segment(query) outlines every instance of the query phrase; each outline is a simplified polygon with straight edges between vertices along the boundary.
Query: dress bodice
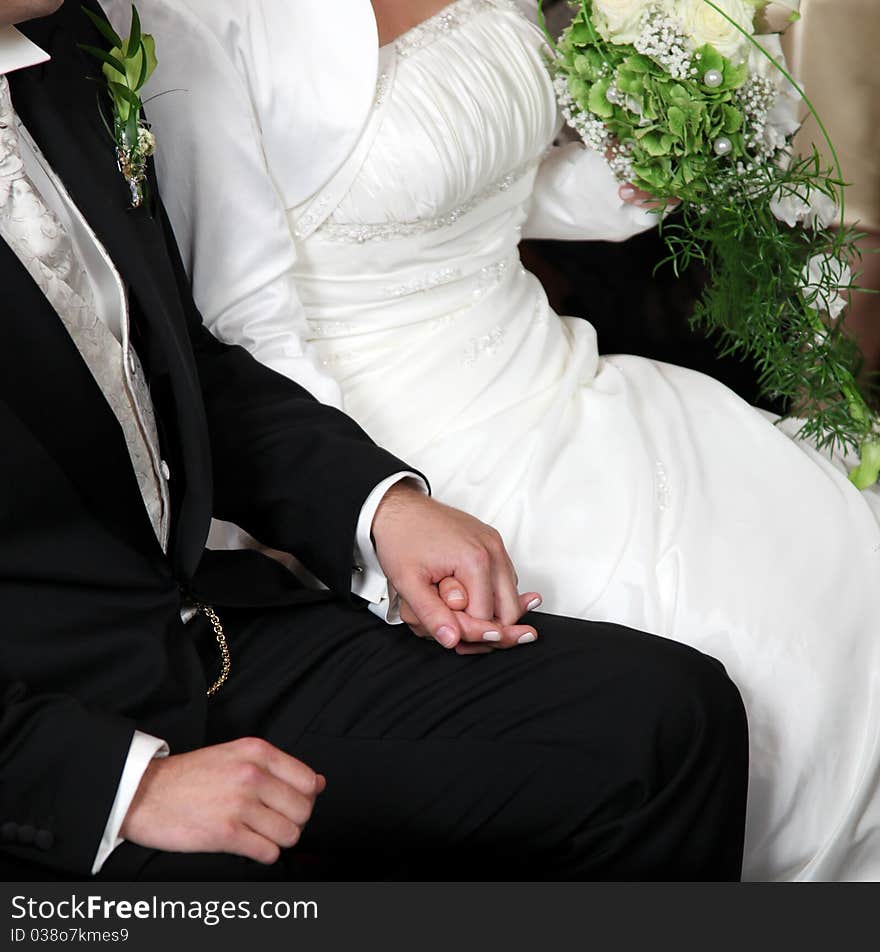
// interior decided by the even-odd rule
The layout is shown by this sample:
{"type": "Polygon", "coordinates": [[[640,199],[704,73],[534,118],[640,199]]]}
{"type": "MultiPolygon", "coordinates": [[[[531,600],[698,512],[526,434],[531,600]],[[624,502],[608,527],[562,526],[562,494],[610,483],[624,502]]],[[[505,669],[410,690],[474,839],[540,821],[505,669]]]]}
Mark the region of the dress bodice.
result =
{"type": "MultiPolygon", "coordinates": [[[[329,185],[309,206],[323,211],[321,225],[303,237],[294,270],[312,341],[318,343],[324,365],[340,373],[344,365],[373,366],[387,345],[399,346],[402,335],[415,339],[471,315],[474,302],[521,272],[517,251],[538,168],[558,128],[556,101],[546,65],[543,36],[511,0],[458,0],[382,49],[375,110],[353,159],[329,185]]],[[[465,335],[458,349],[469,359],[484,349],[465,335]]],[[[544,294],[530,275],[522,294],[544,294]]],[[[493,329],[477,336],[490,342],[500,334],[493,329]]]]}
{"type": "Polygon", "coordinates": [[[498,291],[524,304],[522,314],[537,313],[546,301],[538,281],[520,272],[517,250],[521,237],[620,240],[655,224],[656,218],[620,201],[617,182],[601,156],[574,143],[551,149],[559,121],[544,35],[522,10],[534,7],[524,0],[457,0],[380,51],[368,0],[340,0],[334,28],[359,41],[343,51],[327,39],[332,12],[316,1],[253,0],[143,0],[162,52],[161,82],[151,79],[151,120],[162,143],[156,158],[163,194],[205,323],[220,339],[244,345],[263,363],[296,380],[324,401],[352,407],[351,376],[336,369],[383,365],[385,347],[415,346],[438,326],[454,332],[454,350],[468,362],[493,351],[501,335],[516,336],[509,325],[484,327],[472,305],[498,291]],[[351,85],[352,102],[327,106],[331,93],[351,85]],[[271,40],[296,31],[295,50],[271,40]],[[311,12],[307,23],[292,18],[301,5],[311,12]],[[201,53],[195,69],[190,52],[196,42],[201,53]],[[175,96],[154,95],[174,89],[186,90],[175,96]],[[234,196],[221,186],[235,181],[234,196]],[[259,242],[239,238],[259,234],[259,242]]]}
{"type": "Polygon", "coordinates": [[[557,127],[557,109],[544,58],[542,37],[509,0],[458,0],[381,50],[384,78],[379,79],[379,96],[388,96],[371,148],[347,194],[334,211],[324,231],[325,237],[381,238],[425,230],[430,225],[454,220],[470,207],[534,167],[550,143],[557,127]],[[392,74],[390,87],[382,88],[392,74]]]}

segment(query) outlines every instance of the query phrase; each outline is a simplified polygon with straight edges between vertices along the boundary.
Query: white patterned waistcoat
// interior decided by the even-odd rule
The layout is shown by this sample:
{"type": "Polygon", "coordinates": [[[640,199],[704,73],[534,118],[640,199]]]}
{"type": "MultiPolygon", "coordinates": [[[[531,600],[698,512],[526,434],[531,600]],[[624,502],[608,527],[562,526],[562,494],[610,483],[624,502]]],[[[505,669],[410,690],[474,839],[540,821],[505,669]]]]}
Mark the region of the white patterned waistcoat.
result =
{"type": "MultiPolygon", "coordinates": [[[[154,411],[143,369],[130,343],[127,299],[123,283],[105,250],[78,211],[60,181],[43,160],[40,165],[96,247],[119,292],[119,338],[98,314],[89,277],[70,235],[27,174],[20,149],[24,133],[14,112],[6,76],[0,76],[0,236],[17,256],[55,310],[113,412],[121,428],[146,509],[160,545],[167,551],[169,528],[168,470],[161,458],[154,411]]],[[[37,146],[29,142],[39,160],[37,146]]]]}

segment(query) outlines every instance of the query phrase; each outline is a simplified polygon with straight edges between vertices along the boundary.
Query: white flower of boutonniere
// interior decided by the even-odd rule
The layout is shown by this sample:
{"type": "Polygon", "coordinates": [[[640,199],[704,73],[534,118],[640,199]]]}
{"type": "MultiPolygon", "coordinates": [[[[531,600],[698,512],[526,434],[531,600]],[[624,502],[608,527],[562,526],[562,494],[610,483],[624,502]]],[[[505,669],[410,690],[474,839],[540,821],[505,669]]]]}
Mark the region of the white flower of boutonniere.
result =
{"type": "Polygon", "coordinates": [[[137,8],[133,6],[129,38],[123,40],[107,20],[85,8],[84,12],[111,46],[109,52],[90,45],[81,45],[82,49],[98,59],[103,65],[103,73],[107,83],[107,92],[112,105],[112,116],[108,118],[101,110],[101,116],[115,143],[118,166],[130,189],[132,207],[139,208],[147,197],[146,169],[148,158],[155,152],[155,138],[142,115],[142,102],[139,94],[157,66],[154,37],[142,32],[137,8]]]}

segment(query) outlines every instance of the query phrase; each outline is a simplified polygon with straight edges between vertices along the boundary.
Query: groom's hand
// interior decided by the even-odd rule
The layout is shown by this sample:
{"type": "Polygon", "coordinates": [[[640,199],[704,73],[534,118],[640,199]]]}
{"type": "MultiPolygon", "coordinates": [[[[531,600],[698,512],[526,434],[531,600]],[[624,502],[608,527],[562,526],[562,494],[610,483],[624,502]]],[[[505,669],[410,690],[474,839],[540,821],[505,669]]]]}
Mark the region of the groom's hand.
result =
{"type": "MultiPolygon", "coordinates": [[[[479,641],[492,647],[495,633],[505,638],[503,629],[515,625],[522,613],[515,571],[498,532],[470,515],[437,502],[403,481],[392,487],[382,500],[373,521],[372,533],[377,555],[384,572],[412,616],[411,624],[422,629],[446,648],[455,648],[463,641],[479,641]],[[468,607],[466,615],[453,610],[440,595],[438,584],[446,578],[458,579],[467,593],[468,607]]],[[[523,626],[517,640],[528,634],[534,640],[537,632],[528,626],[523,626]]]]}
{"type": "Polygon", "coordinates": [[[152,761],[146,769],[119,834],[125,839],[141,846],[172,852],[231,853],[270,865],[278,859],[281,849],[295,846],[312,811],[316,797],[325,789],[326,780],[301,762],[259,738],[246,738],[152,761]]]}

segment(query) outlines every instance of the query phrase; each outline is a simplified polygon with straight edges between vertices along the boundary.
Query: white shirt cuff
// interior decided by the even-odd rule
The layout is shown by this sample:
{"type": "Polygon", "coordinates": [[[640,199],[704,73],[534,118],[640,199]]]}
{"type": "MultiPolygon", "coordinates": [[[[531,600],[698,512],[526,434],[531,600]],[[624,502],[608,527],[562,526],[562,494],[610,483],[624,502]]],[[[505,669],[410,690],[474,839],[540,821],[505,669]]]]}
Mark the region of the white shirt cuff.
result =
{"type": "Polygon", "coordinates": [[[93,876],[99,873],[105,862],[116,848],[125,841],[118,834],[146,769],[153,758],[169,756],[170,750],[166,742],[143,732],[135,730],[117,791],[91,871],[93,876]]]}
{"type": "Polygon", "coordinates": [[[413,472],[402,472],[389,477],[376,486],[364,503],[357,523],[351,592],[369,602],[369,610],[378,617],[390,624],[401,624],[398,595],[382,570],[371,537],[372,523],[380,503],[387,492],[392,486],[405,479],[412,479],[427,496],[429,490],[423,479],[413,472]]]}

